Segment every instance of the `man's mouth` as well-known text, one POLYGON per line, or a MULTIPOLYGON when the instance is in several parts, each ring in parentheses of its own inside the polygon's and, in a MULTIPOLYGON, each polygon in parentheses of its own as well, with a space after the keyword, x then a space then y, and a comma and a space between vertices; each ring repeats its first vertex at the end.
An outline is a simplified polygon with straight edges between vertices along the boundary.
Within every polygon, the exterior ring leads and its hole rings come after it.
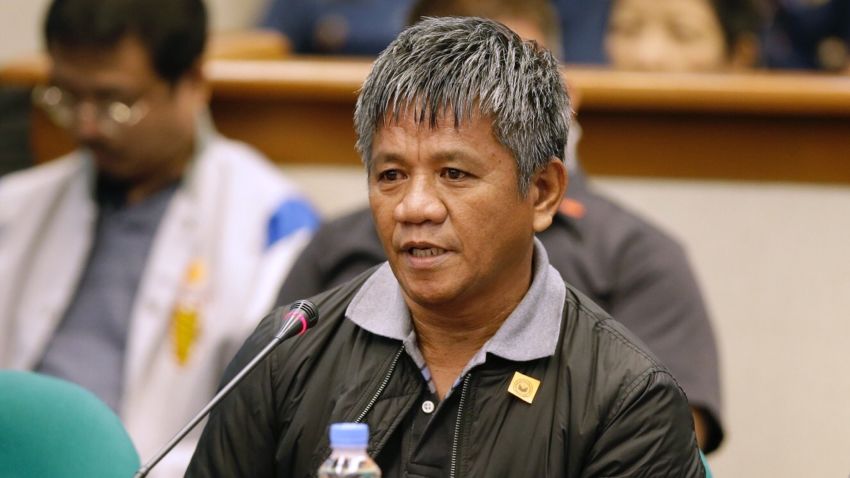
POLYGON ((414 257, 432 257, 440 255, 446 252, 446 250, 441 248, 434 247, 426 248, 421 248, 411 247, 406 251, 414 257))

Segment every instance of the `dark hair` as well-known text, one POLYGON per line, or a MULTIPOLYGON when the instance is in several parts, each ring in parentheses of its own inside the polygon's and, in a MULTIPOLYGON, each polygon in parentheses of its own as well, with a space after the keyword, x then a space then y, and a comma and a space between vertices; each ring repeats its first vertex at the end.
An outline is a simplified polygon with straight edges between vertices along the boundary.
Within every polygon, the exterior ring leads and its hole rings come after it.
POLYGON ((354 121, 358 138, 356 146, 368 170, 372 169, 372 145, 376 129, 409 114, 421 124, 435 128, 441 114, 453 115, 455 127, 480 117, 491 119, 495 138, 511 152, 517 165, 519 190, 523 196, 527 193, 533 174, 544 168, 553 157, 563 160, 570 119, 570 104, 557 61, 550 52, 532 41, 526 41, 500 23, 476 17, 427 17, 400 34, 378 57, 364 83, 357 100, 354 121))
POLYGON ((757 4, 752 0, 710 0, 709 2, 715 11, 718 21, 723 31, 727 52, 731 54, 738 42, 748 36, 757 36, 763 23, 763 13, 757 4))
POLYGON ((153 66, 158 75, 171 83, 175 82, 193 66, 203 53, 207 35, 207 10, 202 0, 53 0, 49 8, 44 27, 45 38, 48 49, 56 47, 104 49, 110 48, 128 35, 134 35, 148 51, 153 66))

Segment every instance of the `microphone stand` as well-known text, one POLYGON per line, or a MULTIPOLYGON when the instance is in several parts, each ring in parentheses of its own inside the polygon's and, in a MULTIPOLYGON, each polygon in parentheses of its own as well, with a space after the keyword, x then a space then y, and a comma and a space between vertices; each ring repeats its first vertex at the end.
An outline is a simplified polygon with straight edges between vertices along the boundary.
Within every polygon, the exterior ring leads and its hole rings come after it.
POLYGON ((315 306, 306 301, 299 301, 290 310, 286 317, 289 319, 265 348, 249 362, 246 366, 217 393, 204 408, 146 463, 134 474, 133 478, 145 478, 153 467, 181 441, 199 422, 205 418, 214 407, 238 385, 243 378, 249 373, 282 341, 293 336, 302 334, 315 323, 315 317, 309 317, 310 311, 296 310, 302 308, 301 304, 307 302, 315 311, 315 306), (299 324, 299 320, 302 327, 298 334, 292 333, 295 325, 299 324), (303 313, 307 312, 307 318, 303 313), (300 314, 293 312, 302 312, 300 314))

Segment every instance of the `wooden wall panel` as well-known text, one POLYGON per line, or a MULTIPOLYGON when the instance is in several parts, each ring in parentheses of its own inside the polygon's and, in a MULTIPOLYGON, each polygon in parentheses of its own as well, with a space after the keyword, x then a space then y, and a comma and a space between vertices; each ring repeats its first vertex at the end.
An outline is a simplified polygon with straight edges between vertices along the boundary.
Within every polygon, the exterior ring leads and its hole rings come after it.
MULTIPOLYGON (((850 77, 784 73, 688 74, 630 73, 565 66, 564 73, 577 101, 578 117, 584 131, 579 153, 588 172, 604 175, 836 183, 850 183, 850 77)), ((352 118, 356 94, 371 65, 368 59, 326 59, 295 57, 278 61, 209 60, 206 69, 213 91, 211 109, 218 127, 224 134, 251 143, 275 161, 285 164, 358 164, 352 118)), ((47 122, 43 115, 34 114, 33 143, 37 158, 48 159, 71 147, 70 141, 47 122)), ((0 85, 31 85, 45 80, 47 63, 42 59, 28 59, 0 69, 0 85)))

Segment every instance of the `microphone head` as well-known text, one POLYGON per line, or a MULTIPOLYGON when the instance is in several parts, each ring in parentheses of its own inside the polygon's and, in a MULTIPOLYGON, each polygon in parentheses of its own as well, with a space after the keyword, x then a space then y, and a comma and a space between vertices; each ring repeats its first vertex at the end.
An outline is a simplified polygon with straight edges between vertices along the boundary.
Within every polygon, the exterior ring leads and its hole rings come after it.
POLYGON ((316 325, 319 316, 318 312, 318 308, 315 304, 308 300, 298 300, 290 306, 288 315, 293 313, 299 313, 303 314, 307 324, 307 328, 311 328, 316 325))
MULTIPOLYGON (((316 325, 318 318, 318 309, 316 305, 309 301, 305 300, 299 300, 291 305, 287 311, 281 317, 283 323, 279 331, 275 336, 277 340, 284 340, 291 337, 304 334, 310 328, 316 325)), ((284 308, 280 307, 273 313, 277 313, 284 308)))

